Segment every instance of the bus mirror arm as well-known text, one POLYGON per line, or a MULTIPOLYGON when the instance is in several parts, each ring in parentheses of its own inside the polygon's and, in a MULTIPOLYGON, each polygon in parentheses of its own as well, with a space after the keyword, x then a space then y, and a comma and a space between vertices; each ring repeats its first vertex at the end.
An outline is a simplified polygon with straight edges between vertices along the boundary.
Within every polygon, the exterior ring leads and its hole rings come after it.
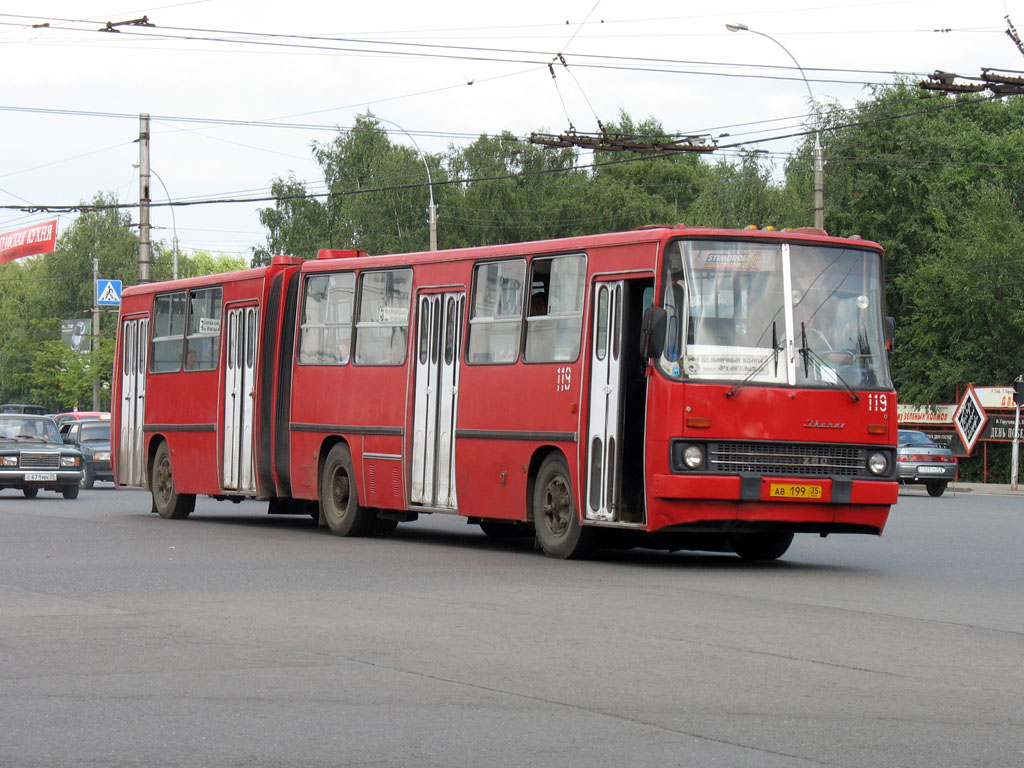
POLYGON ((667 313, 664 308, 651 306, 647 309, 645 313, 641 335, 641 354, 646 361, 661 356, 664 349, 667 324, 667 313))

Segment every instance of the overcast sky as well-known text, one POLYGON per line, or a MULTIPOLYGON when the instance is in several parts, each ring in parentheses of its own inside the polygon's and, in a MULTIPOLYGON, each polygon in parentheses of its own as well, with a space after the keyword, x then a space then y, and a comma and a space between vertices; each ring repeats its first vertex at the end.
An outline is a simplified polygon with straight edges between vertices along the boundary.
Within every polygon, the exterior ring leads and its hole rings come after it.
MULTIPOLYGON (((977 76, 983 67, 1024 70, 1024 57, 1006 33, 1007 15, 1024 30, 1024 0, 721 0, 717 2, 589 0, 554 2, 366 2, 199 0, 172 2, 5 0, 0 6, 0 115, 3 150, 0 165, 0 205, 67 205, 89 200, 102 191, 125 203, 138 202, 139 112, 152 115, 153 202, 250 197, 268 194, 272 180, 292 174, 316 190, 323 179, 309 149, 369 110, 384 120, 394 142, 410 144, 409 133, 427 153, 470 142, 481 133, 593 131, 625 109, 636 121, 655 116, 669 132, 729 134, 720 144, 790 134, 807 122, 809 92, 786 50, 802 65, 816 100, 850 104, 869 95, 865 83, 891 82, 894 72, 921 77, 938 69, 977 76), (725 30, 728 22, 740 22, 771 37, 725 30), (556 61, 554 81, 547 64, 560 52, 569 68, 556 61), (145 16, 154 27, 121 24, 145 16), (110 22, 119 32, 99 31, 110 22)), ((175 229, 182 249, 247 255, 266 238, 256 213, 261 204, 233 203, 153 209, 154 239, 170 243, 175 229)), ((55 218, 53 214, 0 210, 0 233, 55 218)), ((771 152, 787 152, 793 140, 775 140, 757 145, 771 152)), ((59 215, 60 231, 72 223, 74 214, 59 215)))

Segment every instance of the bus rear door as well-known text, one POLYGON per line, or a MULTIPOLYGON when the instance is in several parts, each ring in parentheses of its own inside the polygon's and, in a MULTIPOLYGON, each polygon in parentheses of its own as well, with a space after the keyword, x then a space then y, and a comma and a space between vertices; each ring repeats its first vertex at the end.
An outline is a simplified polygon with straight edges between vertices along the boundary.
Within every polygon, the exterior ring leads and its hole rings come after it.
POLYGON ((256 489, 253 456, 253 426, 255 407, 255 385, 257 350, 258 306, 229 308, 226 313, 226 346, 224 372, 224 413, 222 482, 224 489, 255 493, 256 489))
POLYGON ((122 323, 121 336, 122 341, 121 380, 120 384, 121 396, 119 420, 119 439, 116 484, 141 487, 146 485, 145 444, 143 430, 145 422, 145 404, 149 317, 126 318, 122 323))

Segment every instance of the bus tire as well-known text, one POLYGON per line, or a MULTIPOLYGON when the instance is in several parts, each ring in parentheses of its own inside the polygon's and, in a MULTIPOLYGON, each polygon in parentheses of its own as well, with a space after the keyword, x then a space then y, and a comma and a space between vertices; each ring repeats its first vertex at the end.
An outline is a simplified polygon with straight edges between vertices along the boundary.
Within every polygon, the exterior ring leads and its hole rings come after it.
POLYGON ((324 519, 332 534, 340 536, 364 536, 372 533, 375 517, 372 511, 359 504, 354 468, 349 449, 344 443, 338 443, 330 451, 324 464, 319 491, 320 505, 324 519))
POLYGON ((764 532, 760 533, 736 534, 728 539, 735 553, 745 560, 758 561, 770 561, 778 559, 787 551, 793 540, 794 536, 793 532, 764 532))
POLYGON ((153 509, 164 519, 186 519, 194 509, 196 498, 194 494, 180 494, 176 491, 170 458, 170 453, 166 442, 161 442, 156 452, 150 476, 150 487, 153 505, 153 509))
POLYGON ((542 463, 536 479, 533 502, 534 524, 537 544, 547 557, 563 559, 578 559, 586 557, 596 546, 598 530, 580 525, 573 494, 570 473, 565 459, 559 454, 551 454, 542 463))

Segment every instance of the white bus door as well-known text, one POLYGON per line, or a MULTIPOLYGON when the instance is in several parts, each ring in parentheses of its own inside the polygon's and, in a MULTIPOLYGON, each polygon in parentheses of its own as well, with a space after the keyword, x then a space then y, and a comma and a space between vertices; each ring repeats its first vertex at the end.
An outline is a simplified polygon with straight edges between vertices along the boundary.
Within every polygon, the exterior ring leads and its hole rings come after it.
POLYGON ((621 498, 623 398, 623 341, 624 281, 596 284, 590 352, 591 365, 585 514, 588 519, 606 521, 617 521, 621 498))
POLYGON ((224 372, 223 489, 244 492, 255 492, 253 433, 258 316, 258 306, 227 309, 225 364, 224 372))
POLYGON ((465 306, 465 292, 438 294, 419 294, 418 305, 416 357, 410 495, 411 503, 440 508, 458 509, 455 477, 455 434, 459 378, 459 362, 465 306))
POLYGON ((125 320, 122 324, 121 394, 119 428, 119 444, 117 462, 117 485, 144 487, 147 482, 146 478, 145 445, 143 429, 145 422, 145 399, 149 317, 125 320))

